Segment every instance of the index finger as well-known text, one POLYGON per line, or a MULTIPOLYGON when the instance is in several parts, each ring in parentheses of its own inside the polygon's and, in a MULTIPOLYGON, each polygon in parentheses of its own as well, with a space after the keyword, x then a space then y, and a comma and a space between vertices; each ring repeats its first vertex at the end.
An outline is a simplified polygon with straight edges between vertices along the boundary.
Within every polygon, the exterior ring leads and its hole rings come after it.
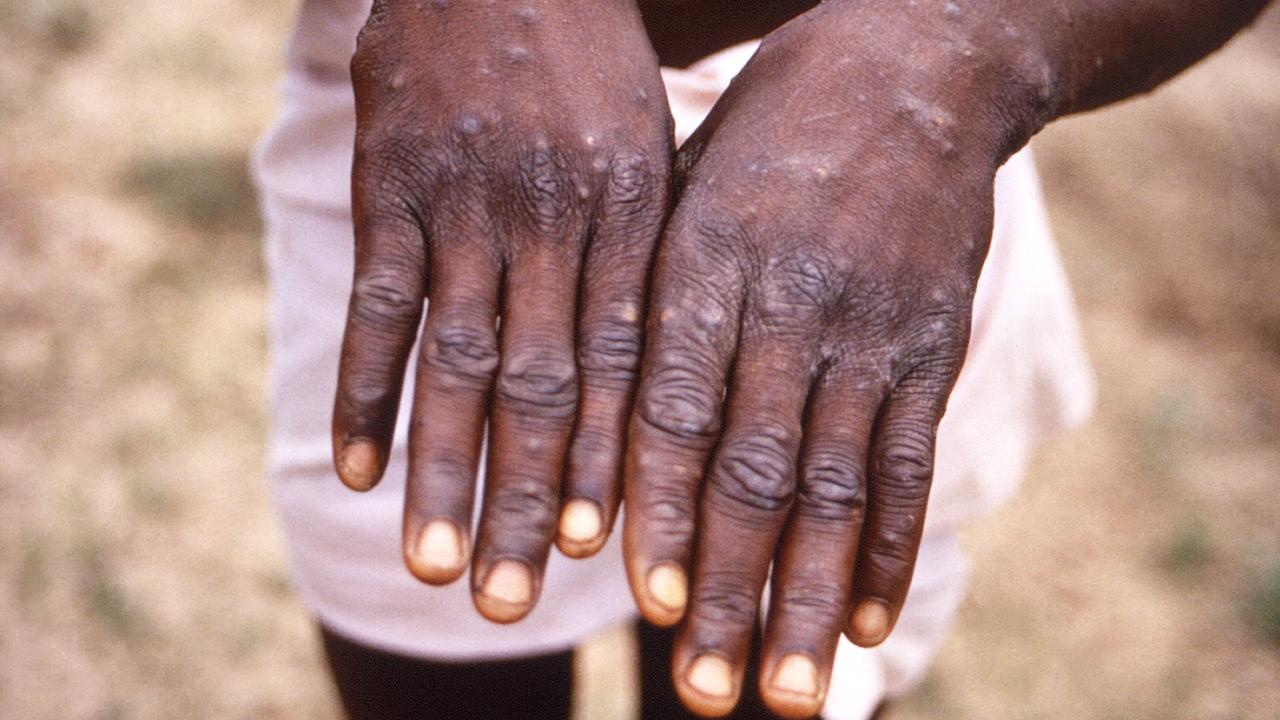
POLYGON ((625 505, 624 552, 631 588, 641 614, 652 623, 668 626, 680 621, 686 606, 697 502, 705 467, 719 433, 725 388, 737 343, 741 307, 740 270, 724 238, 707 232, 677 232, 672 233, 660 256, 653 284, 654 295, 640 385, 630 423, 626 453, 624 487, 625 505))

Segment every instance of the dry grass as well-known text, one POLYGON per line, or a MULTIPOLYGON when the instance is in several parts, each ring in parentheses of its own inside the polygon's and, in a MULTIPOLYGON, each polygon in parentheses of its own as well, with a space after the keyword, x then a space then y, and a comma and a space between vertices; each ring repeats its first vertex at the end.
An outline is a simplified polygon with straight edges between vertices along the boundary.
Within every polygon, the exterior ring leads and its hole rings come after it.
MULTIPOLYGON (((277 57, 292 12, 290 3, 34 0, 0 7, 0 434, 0 616, 0 718, 331 718, 336 716, 307 617, 289 591, 263 476, 264 289, 243 152, 270 116, 277 57)), ((895 718, 1280 718, 1280 483, 1280 82, 1280 20, 1273 11, 1265 26, 1152 98, 1052 128, 1039 143, 1049 196, 1104 391, 1096 422, 1044 451, 1020 498, 969 537, 978 573, 958 629, 926 685, 891 714, 895 718)), ((617 648, 599 647, 583 662, 594 672, 617 666, 617 648)), ((595 692, 592 717, 612 717, 611 692, 595 692)))

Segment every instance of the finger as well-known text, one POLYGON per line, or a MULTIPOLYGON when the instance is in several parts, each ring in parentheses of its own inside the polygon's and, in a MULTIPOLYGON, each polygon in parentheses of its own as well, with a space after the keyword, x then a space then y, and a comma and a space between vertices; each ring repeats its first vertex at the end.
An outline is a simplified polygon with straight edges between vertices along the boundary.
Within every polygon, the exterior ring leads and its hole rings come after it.
POLYGON ((577 404, 578 384, 573 347, 579 261, 558 247, 532 249, 513 259, 507 281, 501 332, 501 364, 494 388, 486 491, 473 568, 473 597, 478 610, 494 622, 514 622, 529 613, 537 599, 542 573, 555 532, 564 462, 577 404))
POLYGON ((737 341, 740 306, 740 269, 727 252, 713 242, 683 242, 678 231, 658 257, 640 386, 629 424, 625 466, 624 493, 627 510, 624 532, 624 549, 630 585, 641 614, 655 625, 670 626, 681 620, 687 600, 688 574, 694 530, 694 512, 708 456, 719 434, 725 384, 737 341))
POLYGON ((652 163, 639 155, 621 155, 613 160, 594 235, 588 250, 582 286, 577 350, 580 384, 578 415, 571 446, 557 545, 567 556, 582 558, 598 552, 608 537, 620 501, 623 446, 641 349, 641 315, 647 276, 653 248, 662 223, 667 192, 666 183, 652 163))
POLYGON ((366 491, 375 486, 382 476, 389 456, 408 356, 416 338, 426 287, 426 252, 421 230, 417 223, 400 211, 372 216, 357 201, 355 214, 356 252, 355 271, 342 350, 332 429, 335 467, 341 480, 352 489, 366 491))
POLYGON ((753 342, 747 337, 739 354, 729 397, 726 428, 715 455, 702 496, 689 611, 676 645, 674 670, 678 695, 693 712, 714 716, 727 714, 738 701, 759 609, 760 597, 795 490, 795 470, 800 448, 802 419, 813 373, 803 344, 790 337, 753 342))
POLYGON ((848 616, 854 566, 865 504, 865 476, 869 438, 884 391, 866 383, 870 373, 832 369, 818 382, 807 413, 795 501, 775 565, 771 585, 772 595, 761 660, 760 695, 772 711, 786 718, 808 718, 818 713, 825 700, 837 643, 848 616))
POLYGON ((866 648, 882 643, 890 633, 908 593, 923 529, 932 476, 936 434, 950 387, 950 381, 940 377, 946 373, 925 370, 914 372, 896 386, 881 409, 870 454, 866 519, 857 558, 852 608, 847 633, 851 641, 866 648))
POLYGON ((404 521, 405 559, 411 572, 426 583, 442 584, 454 581, 465 571, 469 559, 470 531, 476 476, 489 395, 498 363, 496 327, 501 262, 476 244, 454 241, 447 253, 437 251, 431 277, 432 297, 420 344, 409 443, 409 462, 404 521))

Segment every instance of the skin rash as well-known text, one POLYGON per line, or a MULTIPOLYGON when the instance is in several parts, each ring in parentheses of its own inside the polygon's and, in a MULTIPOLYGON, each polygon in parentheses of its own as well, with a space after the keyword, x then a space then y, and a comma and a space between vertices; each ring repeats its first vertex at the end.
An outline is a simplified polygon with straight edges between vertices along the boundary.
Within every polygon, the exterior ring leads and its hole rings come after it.
POLYGON ((515 622, 534 606, 551 544, 578 558, 603 546, 626 495, 625 557, 640 613, 658 625, 683 622, 674 655, 676 687, 692 711, 727 714, 739 696, 759 599, 771 562, 776 561, 762 656, 761 693, 772 709, 786 717, 812 716, 823 704, 839 633, 866 647, 884 641, 907 595, 928 500, 935 435, 967 346, 973 295, 991 235, 993 178, 998 167, 1049 121, 1148 90, 1225 42, 1265 6, 1263 0, 893 0, 740 3, 721 0, 529 0, 524 3, 378 0, 363 32, 353 66, 358 122, 353 190, 357 261, 333 421, 335 466, 346 485, 367 491, 385 471, 400 392, 426 298, 432 302, 416 363, 404 529, 406 565, 425 583, 452 583, 470 570, 476 608, 492 621, 515 622), (763 45, 678 155, 657 63, 682 65, 735 42, 763 35, 763 45), (486 422, 490 433, 487 486, 479 528, 470 528, 474 480, 486 422))

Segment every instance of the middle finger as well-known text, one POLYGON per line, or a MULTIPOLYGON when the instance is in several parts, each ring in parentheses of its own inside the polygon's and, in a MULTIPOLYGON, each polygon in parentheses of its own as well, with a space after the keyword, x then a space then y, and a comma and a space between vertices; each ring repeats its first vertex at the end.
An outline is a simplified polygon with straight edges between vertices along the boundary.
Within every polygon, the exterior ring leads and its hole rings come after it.
POLYGON ((755 338, 747 336, 739 353, 728 403, 726 428, 712 464, 702 499, 689 616, 677 642, 673 672, 677 689, 688 708, 714 717, 731 711, 739 696, 762 591, 774 551, 793 499, 803 415, 813 376, 813 365, 798 338, 773 335, 755 338))
POLYGON ((482 615, 496 622, 512 623, 526 616, 536 602, 558 515, 562 471, 579 395, 573 346, 579 260, 568 248, 542 245, 526 250, 513 259, 508 273, 501 331, 501 364, 495 386, 491 413, 487 481, 472 575, 474 603, 482 615))

